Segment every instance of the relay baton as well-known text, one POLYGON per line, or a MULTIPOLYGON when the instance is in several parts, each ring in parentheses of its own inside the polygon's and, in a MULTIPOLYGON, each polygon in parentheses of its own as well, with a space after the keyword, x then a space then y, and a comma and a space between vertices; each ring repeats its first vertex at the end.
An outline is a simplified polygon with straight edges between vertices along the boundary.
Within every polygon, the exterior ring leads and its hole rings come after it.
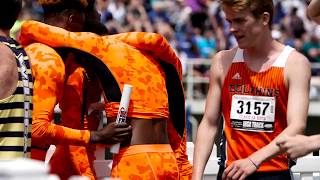
MULTIPOLYGON (((120 104, 116 120, 116 123, 124 123, 126 122, 126 118, 129 104, 131 95, 132 87, 132 85, 126 84, 124 84, 124 86, 120 102, 120 104)), ((111 153, 116 154, 119 152, 120 147, 120 143, 118 143, 111 146, 110 151, 111 153)))

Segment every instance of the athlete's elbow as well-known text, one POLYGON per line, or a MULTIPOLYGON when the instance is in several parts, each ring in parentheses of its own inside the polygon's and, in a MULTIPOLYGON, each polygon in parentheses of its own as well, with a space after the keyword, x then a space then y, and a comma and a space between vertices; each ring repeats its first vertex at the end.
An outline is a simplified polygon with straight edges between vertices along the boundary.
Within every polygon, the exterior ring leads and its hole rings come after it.
POLYGON ((306 127, 306 123, 302 123, 302 122, 300 123, 295 123, 289 126, 290 128, 291 126, 290 130, 291 128, 292 135, 303 134, 304 134, 306 127))
POLYGON ((200 123, 198 128, 198 132, 201 133, 206 134, 206 136, 209 136, 210 133, 216 134, 214 133, 217 131, 218 127, 218 123, 214 122, 211 121, 205 118, 203 118, 200 123))

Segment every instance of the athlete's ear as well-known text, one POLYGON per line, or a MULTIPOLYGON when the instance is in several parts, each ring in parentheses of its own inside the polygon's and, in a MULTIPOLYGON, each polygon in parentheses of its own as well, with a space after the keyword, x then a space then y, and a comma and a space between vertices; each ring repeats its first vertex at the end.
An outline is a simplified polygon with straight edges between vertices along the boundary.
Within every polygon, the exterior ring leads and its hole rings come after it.
POLYGON ((264 12, 262 15, 263 25, 268 26, 270 25, 268 24, 273 22, 269 22, 270 20, 270 14, 268 12, 264 12))

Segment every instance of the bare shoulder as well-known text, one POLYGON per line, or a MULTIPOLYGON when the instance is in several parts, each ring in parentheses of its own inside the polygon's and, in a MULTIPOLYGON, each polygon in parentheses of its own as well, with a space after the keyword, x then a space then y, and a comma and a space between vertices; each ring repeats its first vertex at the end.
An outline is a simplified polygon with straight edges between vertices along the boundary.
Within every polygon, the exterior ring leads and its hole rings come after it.
POLYGON ((7 97, 13 93, 16 88, 17 83, 18 79, 18 73, 15 55, 14 54, 7 46, 1 43, 0 44, 0 88, 0 99, 7 97))
POLYGON ((14 56, 11 50, 10 51, 10 47, 9 49, 5 44, 1 43, 0 44, 0 53, 1 57, 14 58, 14 56))
POLYGON ((292 69, 306 68, 310 68, 311 66, 309 61, 307 57, 306 57, 302 54, 299 52, 295 50, 289 55, 286 67, 292 69))
POLYGON ((287 79, 291 82, 302 81, 306 81, 310 80, 311 76, 311 66, 309 60, 302 54, 295 50, 289 55, 288 60, 285 69, 285 74, 287 79))
MULTIPOLYGON (((6 68, 4 69, 8 70, 12 68, 16 69, 16 64, 15 57, 12 51, 5 45, 1 43, 0 44, 0 65, 1 69, 6 68)), ((3 69, 2 72, 5 72, 3 69)))
POLYGON ((212 62, 212 70, 214 71, 223 78, 226 74, 227 73, 229 68, 232 63, 232 62, 237 50, 237 48, 235 48, 228 50, 224 50, 220 51, 213 57, 212 62))

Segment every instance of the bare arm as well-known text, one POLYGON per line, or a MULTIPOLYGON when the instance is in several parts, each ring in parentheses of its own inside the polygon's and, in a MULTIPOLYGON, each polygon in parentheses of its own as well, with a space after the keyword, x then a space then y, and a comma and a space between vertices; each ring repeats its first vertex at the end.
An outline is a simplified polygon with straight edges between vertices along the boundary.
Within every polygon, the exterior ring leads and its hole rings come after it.
POLYGON ((307 9, 307 14, 311 19, 320 24, 320 0, 312 0, 308 6, 307 9))
POLYGON ((283 149, 287 152, 290 158, 295 159, 306 155, 314 151, 316 151, 320 149, 320 135, 307 136, 303 135, 295 135, 297 136, 292 136, 284 138, 278 141, 277 144, 283 149))
POLYGON ((206 106, 204 115, 198 129, 197 134, 194 154, 193 165, 193 175, 192 180, 201 180, 203 175, 206 164, 211 153, 215 137, 217 133, 221 111, 221 95, 222 89, 221 91, 222 85, 221 81, 222 73, 222 69, 220 65, 221 58, 220 57, 220 52, 213 58, 210 73, 210 84, 208 94, 206 101, 206 106))

